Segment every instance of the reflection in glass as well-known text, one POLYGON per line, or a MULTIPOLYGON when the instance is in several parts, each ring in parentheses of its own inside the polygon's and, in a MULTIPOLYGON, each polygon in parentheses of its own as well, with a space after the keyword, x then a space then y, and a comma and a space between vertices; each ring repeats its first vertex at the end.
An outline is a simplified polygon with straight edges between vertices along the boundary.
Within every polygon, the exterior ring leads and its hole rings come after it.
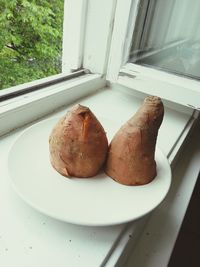
POLYGON ((187 76, 198 79, 200 78, 200 0, 142 0, 140 3, 136 24, 133 35, 132 44, 129 61, 141 65, 149 66, 178 74, 187 76))

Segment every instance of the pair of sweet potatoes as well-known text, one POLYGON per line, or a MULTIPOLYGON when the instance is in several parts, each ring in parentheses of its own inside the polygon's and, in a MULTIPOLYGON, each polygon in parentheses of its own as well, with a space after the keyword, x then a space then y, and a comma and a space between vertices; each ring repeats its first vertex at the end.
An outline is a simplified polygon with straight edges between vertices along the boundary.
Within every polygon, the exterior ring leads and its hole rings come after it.
POLYGON ((163 119, 164 111, 163 105, 161 99, 154 96, 150 96, 145 99, 143 104, 132 118, 123 125, 115 135, 109 145, 104 129, 100 123, 88 107, 77 105, 60 120, 54 128, 49 138, 50 158, 52 166, 61 174, 68 177, 91 177, 96 175, 103 166, 105 167, 105 173, 118 182, 127 185, 140 185, 148 183, 153 180, 156 174, 155 149, 158 131, 163 119))

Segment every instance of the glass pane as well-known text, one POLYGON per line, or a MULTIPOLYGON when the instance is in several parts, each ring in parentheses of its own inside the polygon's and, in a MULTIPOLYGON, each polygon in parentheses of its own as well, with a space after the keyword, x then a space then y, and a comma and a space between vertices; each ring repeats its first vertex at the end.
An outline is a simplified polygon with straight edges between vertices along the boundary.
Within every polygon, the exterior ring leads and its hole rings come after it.
POLYGON ((200 79, 200 4, 200 0, 141 0, 139 10, 133 35, 132 44, 129 61, 138 64, 156 68, 193 78, 200 79))
POLYGON ((52 75, 57 74, 61 72, 62 33, 63 23, 64 0, 1 0, 0 11, 0 63, 0 89, 6 88, 52 75))

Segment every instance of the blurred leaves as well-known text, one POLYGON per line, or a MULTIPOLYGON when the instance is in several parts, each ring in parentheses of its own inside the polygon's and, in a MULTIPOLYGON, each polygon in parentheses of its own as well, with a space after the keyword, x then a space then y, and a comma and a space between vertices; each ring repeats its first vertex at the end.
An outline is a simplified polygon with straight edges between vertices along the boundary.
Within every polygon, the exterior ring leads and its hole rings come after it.
POLYGON ((0 28, 1 32, 0 37, 0 89, 9 87, 62 72, 61 71, 62 43, 63 12, 64 6, 64 0, 8 0, 1 0, 0 11, 0 28))

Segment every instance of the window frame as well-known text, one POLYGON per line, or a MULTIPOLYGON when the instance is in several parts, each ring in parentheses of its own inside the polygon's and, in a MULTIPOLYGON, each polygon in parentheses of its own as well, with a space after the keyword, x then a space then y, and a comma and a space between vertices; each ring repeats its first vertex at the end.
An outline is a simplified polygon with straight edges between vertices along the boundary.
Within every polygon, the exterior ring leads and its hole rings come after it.
POLYGON ((73 0, 75 1, 68 0, 64 0, 64 14, 63 19, 64 17, 63 26, 63 41, 62 48, 63 46, 62 55, 62 73, 68 74, 82 68, 83 55, 84 43, 84 37, 86 22, 88 0, 73 0))
POLYGON ((77 0, 65 0, 64 30, 63 47, 63 72, 66 73, 82 69, 87 69, 91 73, 100 74, 105 77, 107 71, 108 61, 115 17, 115 13, 117 2, 117 0, 77 0))
POLYGON ((105 76, 111 39, 116 4, 117 0, 111 0, 108 2, 105 0, 100 1, 96 0, 64 0, 64 10, 63 33, 62 67, 62 72, 58 74, 29 82, 0 90, 0 97, 4 96, 8 93, 27 88, 27 90, 35 84, 41 84, 45 82, 52 82, 55 78, 55 83, 61 76, 67 78, 73 77, 72 73, 77 73, 77 77, 81 72, 89 73, 100 74, 105 76), (96 31, 101 28, 101 33, 96 31), (105 20, 101 20, 103 16, 105 20))
POLYGON ((70 58, 67 64, 63 65, 63 73, 7 89, 0 92, 0 96, 4 94, 27 88, 27 94, 22 95, 0 104, 0 122, 1 128, 0 135, 5 133, 17 127, 41 117, 68 103, 97 90, 107 85, 115 83, 146 94, 158 95, 165 99, 199 111, 199 82, 183 78, 156 70, 132 64, 127 64, 133 29, 135 24, 138 7, 140 0, 101 0, 67 0, 65 3, 65 10, 69 7, 70 16, 66 17, 66 11, 64 15, 63 59, 65 63, 67 62, 67 50, 70 58), (43 89, 28 93, 31 87, 40 87, 44 83, 43 89), (77 39, 76 47, 74 44, 75 37, 69 38, 73 32, 77 39), (80 19, 74 23, 75 19, 77 12, 80 19), (25 116, 21 113, 22 109, 26 114, 25 116), (166 89, 161 91, 160 87, 166 89), (75 6, 79 7, 78 12, 75 6), (38 110, 33 110, 36 106, 38 110), (71 70, 75 72, 70 74, 71 70), (36 102, 41 104, 37 106, 36 102), (71 24, 71 28, 67 26, 71 24), (193 89, 188 90, 189 87, 193 89))
MULTIPOLYGON (((59 81, 61 77, 64 79, 68 79, 73 78, 76 74, 71 75, 71 73, 81 69, 84 70, 81 67, 82 62, 79 61, 82 59, 83 53, 82 47, 81 47, 80 43, 82 44, 82 37, 84 29, 83 24, 84 26, 84 19, 86 19, 86 6, 87 0, 64 0, 64 8, 63 13, 64 11, 63 19, 64 17, 63 26, 63 36, 62 47, 63 45, 62 54, 62 72, 55 75, 49 76, 36 80, 35 80, 22 84, 0 90, 0 98, 1 96, 0 102, 3 101, 3 96, 14 92, 17 97, 17 92, 23 89, 26 94, 25 89, 27 89, 28 94, 30 90, 33 86, 39 86, 45 83, 47 84, 53 82, 59 81), (70 51, 66 54, 67 49, 70 51), (70 23, 71 27, 67 27, 70 23), (76 23, 74 22, 76 17, 76 23), (73 41, 76 39, 76 42, 73 41), (70 37, 73 36, 73 38, 70 37)), ((82 72, 77 72, 77 76, 81 73, 82 72)))
POLYGON ((143 66, 128 62, 129 53, 131 46, 132 37, 135 26, 138 11, 141 0, 118 0, 116 8, 115 22, 112 39, 109 60, 108 70, 106 78, 112 83, 117 83, 142 92, 149 94, 157 95, 167 100, 180 104, 184 106, 188 106, 196 110, 200 110, 200 105, 198 99, 200 99, 200 81, 184 77, 178 76, 174 74, 165 72, 165 71, 143 66))
POLYGON ((58 109, 64 106, 68 105, 82 97, 86 96, 93 93, 106 85, 105 79, 102 79, 101 75, 97 74, 86 74, 76 78, 51 85, 36 92, 31 93, 17 97, 8 101, 3 102, 3 104, 0 108, 0 136, 1 136, 24 125, 41 118, 56 111, 58 109))
POLYGON ((107 65, 115 12, 116 0, 111 0, 108 2, 105 0, 100 1, 96 0, 65 0, 64 7, 63 47, 63 58, 62 73, 16 86, 0 91, 0 96, 3 100, 8 95, 13 95, 13 98, 5 101, 0 101, 0 136, 12 130, 46 115, 65 105, 66 105, 101 88, 106 86, 106 82, 105 77, 107 65), (20 94, 23 90, 25 94, 20 94), (97 31, 100 27, 101 31, 97 31))

